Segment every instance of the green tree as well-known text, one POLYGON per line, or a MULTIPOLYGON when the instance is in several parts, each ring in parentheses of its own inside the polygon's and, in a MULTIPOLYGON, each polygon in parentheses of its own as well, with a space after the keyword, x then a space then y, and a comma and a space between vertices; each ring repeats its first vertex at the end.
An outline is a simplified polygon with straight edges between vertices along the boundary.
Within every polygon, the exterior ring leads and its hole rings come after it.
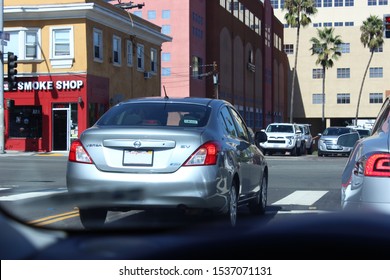
POLYGON ((296 41, 295 58, 293 71, 292 76, 292 80, 290 102, 290 123, 294 122, 293 121, 293 111, 294 99, 295 85, 297 66, 299 46, 300 28, 305 27, 311 23, 310 16, 316 14, 317 10, 315 6, 315 2, 312 0, 286 0, 284 4, 283 10, 287 10, 287 11, 284 17, 288 25, 293 28, 297 29, 296 41))
POLYGON ((317 29, 317 36, 310 39, 312 46, 310 50, 312 51, 312 55, 317 55, 316 65, 322 65, 322 71, 323 76, 322 87, 322 124, 324 130, 325 128, 324 118, 325 112, 325 84, 326 70, 333 67, 335 61, 341 56, 341 52, 338 46, 343 43, 339 35, 334 35, 334 28, 325 28, 323 29, 317 29))
POLYGON ((371 15, 362 23, 364 24, 360 27, 361 35, 360 40, 364 46, 364 47, 368 47, 370 51, 370 55, 369 60, 364 73, 359 93, 357 104, 355 120, 355 126, 357 123, 358 117, 361 97, 367 73, 373 57, 375 50, 383 45, 384 42, 383 37, 383 21, 377 16, 371 15))

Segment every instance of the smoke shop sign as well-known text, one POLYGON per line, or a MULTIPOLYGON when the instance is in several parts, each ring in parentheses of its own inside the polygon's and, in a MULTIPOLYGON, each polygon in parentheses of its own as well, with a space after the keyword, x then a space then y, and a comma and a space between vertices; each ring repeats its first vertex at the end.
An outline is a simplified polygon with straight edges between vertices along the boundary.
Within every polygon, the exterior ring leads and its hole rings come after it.
POLYGON ((80 80, 68 80, 64 81, 58 80, 60 81, 34 81, 18 82, 17 86, 19 91, 31 91, 35 90, 44 91, 49 91, 54 89, 59 90, 70 91, 75 90, 79 90, 83 87, 84 83, 84 81, 80 80))

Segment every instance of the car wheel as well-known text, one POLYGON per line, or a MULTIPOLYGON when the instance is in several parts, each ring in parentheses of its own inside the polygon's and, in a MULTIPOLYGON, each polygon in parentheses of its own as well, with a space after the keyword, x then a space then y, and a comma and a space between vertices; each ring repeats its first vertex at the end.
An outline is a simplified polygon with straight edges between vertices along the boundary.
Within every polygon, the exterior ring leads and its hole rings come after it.
POLYGON ((310 146, 307 150, 307 154, 311 155, 313 151, 312 148, 312 146, 310 146))
POLYGON ((297 154, 297 148, 295 145, 294 148, 291 150, 290 155, 292 156, 296 156, 297 154))
POLYGON ((89 229, 98 228, 103 226, 106 219, 107 214, 107 210, 103 209, 79 209, 79 214, 81 222, 85 229, 89 229))
POLYGON ((261 215, 265 213, 265 211, 267 203, 267 195, 268 185, 267 178, 263 177, 260 190, 257 194, 255 198, 249 203, 249 209, 251 213, 257 215, 261 215))
POLYGON ((230 225, 233 227, 236 225, 237 219, 237 210, 238 204, 237 206, 237 201, 236 184, 233 182, 231 187, 229 199, 229 208, 228 213, 230 225))

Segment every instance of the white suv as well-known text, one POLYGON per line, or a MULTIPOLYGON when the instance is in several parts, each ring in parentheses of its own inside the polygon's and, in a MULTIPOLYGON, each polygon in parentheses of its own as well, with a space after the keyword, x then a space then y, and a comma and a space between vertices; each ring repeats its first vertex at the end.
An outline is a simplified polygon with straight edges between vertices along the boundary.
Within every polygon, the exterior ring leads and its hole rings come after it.
POLYGON ((274 153, 279 152, 285 153, 286 152, 290 152, 290 155, 301 155, 302 151, 304 151, 304 140, 302 140, 302 132, 297 124, 285 123, 270 123, 265 130, 268 139, 265 143, 260 143, 260 146, 264 154, 268 153, 270 155, 274 153))
MULTIPOLYGON (((304 142, 304 146, 303 144, 304 149, 307 153, 308 154, 312 154, 313 150, 313 138, 311 134, 310 127, 312 125, 308 124, 298 124, 302 133, 302 138, 304 142)), ((304 152, 303 150, 302 152, 304 152)))

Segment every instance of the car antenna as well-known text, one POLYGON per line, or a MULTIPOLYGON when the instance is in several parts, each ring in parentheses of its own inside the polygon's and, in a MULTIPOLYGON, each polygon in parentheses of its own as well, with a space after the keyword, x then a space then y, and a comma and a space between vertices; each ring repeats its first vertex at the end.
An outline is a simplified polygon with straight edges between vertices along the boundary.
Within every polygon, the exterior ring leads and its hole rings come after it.
POLYGON ((164 92, 165 96, 164 97, 165 99, 169 99, 169 98, 166 92, 165 85, 163 85, 164 92))

